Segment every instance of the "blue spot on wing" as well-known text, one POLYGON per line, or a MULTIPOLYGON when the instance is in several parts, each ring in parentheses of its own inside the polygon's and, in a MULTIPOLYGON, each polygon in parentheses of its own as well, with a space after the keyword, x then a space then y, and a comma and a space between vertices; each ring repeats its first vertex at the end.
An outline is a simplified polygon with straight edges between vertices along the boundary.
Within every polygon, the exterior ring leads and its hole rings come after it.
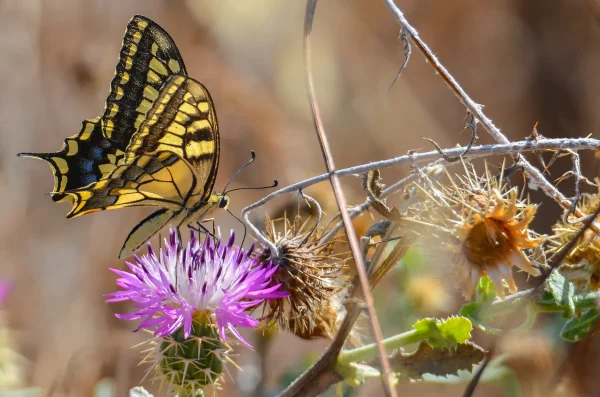
POLYGON ((93 170, 94 165, 94 161, 88 159, 80 158, 78 162, 78 167, 81 173, 83 174, 87 173, 91 173, 93 170))
POLYGON ((81 174, 80 180, 83 187, 91 183, 97 182, 98 180, 97 176, 95 174, 91 173, 81 174))
POLYGON ((103 154, 104 150, 100 147, 91 147, 89 150, 88 155, 91 160, 100 160, 103 158, 103 154))

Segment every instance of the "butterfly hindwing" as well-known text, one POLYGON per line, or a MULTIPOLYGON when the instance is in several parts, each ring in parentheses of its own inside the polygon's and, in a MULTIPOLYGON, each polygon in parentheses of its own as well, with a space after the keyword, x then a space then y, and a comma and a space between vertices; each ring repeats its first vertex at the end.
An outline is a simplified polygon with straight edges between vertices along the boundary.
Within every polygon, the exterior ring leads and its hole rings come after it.
POLYGON ((207 199, 211 194, 215 183, 219 160, 220 142, 217 120, 213 102, 208 91, 203 85, 192 78, 185 76, 177 75, 169 78, 163 87, 153 107, 147 114, 147 118, 133 137, 127 150, 126 163, 141 153, 150 154, 166 150, 174 153, 186 160, 192 167, 197 178, 201 183, 201 200, 207 199))
POLYGON ((116 168, 116 164, 124 157, 124 152, 118 149, 105 138, 101 130, 100 118, 95 119, 83 121, 81 131, 76 135, 66 138, 60 151, 53 153, 20 153, 18 156, 39 158, 48 162, 54 175, 54 188, 51 194, 53 200, 57 202, 62 201, 66 196, 63 191, 76 189, 97 181, 108 175, 116 168))
POLYGON ((181 210, 190 194, 194 190, 196 179, 190 165, 178 156, 170 152, 164 151, 153 155, 140 155, 134 158, 131 162, 120 165, 104 179, 85 187, 65 192, 73 198, 73 207, 66 217, 70 218, 97 211, 136 206, 155 206, 177 210, 181 210))
POLYGON ((150 19, 138 15, 132 18, 126 29, 119 58, 111 85, 110 93, 106 101, 105 110, 102 116, 102 122, 105 136, 119 148, 124 151, 131 138, 145 118, 165 81, 173 74, 187 74, 183 60, 177 48, 172 39, 164 29, 150 19))
POLYGON ((119 258, 123 259, 129 256, 134 251, 147 241, 158 231, 169 222, 174 220, 178 223, 176 217, 180 214, 168 209, 161 209, 154 212, 143 220, 130 232, 125 241, 119 254, 119 258))

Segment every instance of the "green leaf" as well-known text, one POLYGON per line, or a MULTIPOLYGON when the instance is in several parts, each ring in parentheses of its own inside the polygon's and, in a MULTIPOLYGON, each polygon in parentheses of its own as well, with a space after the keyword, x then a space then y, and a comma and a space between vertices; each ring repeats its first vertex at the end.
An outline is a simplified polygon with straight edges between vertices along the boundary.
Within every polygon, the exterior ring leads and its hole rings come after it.
POLYGON ((472 343, 458 344, 456 349, 435 348, 424 342, 421 342, 417 350, 411 353, 405 353, 401 350, 390 358, 390 364, 393 371, 401 376, 414 380, 422 379, 424 374, 432 374, 438 376, 458 375, 458 371, 463 370, 471 371, 473 366, 481 362, 485 355, 485 351, 480 347, 472 343))
POLYGON ((471 321, 465 317, 451 317, 445 320, 430 318, 426 318, 418 321, 413 325, 413 329, 429 335, 426 341, 433 347, 455 347, 457 344, 464 343, 471 337, 472 325, 471 321))
POLYGON ((547 283, 547 288, 558 306, 564 308, 568 317, 573 317, 575 310, 574 298, 575 294, 575 286, 564 277, 563 275, 554 270, 548 278, 547 283))
POLYGON ((587 336, 589 332, 600 318, 600 311, 594 307, 583 311, 582 315, 579 317, 573 317, 566 322, 560 332, 560 336, 564 339, 571 342, 575 342, 580 340, 587 336))
POLYGON ((496 297, 495 287, 489 277, 485 276, 481 277, 478 283, 475 296, 476 296, 475 301, 479 303, 491 303, 496 297))
POLYGON ((495 335, 500 333, 502 331, 500 329, 489 326, 482 322, 479 318, 479 311, 482 305, 474 301, 467 303, 463 305, 459 313, 459 315, 466 318, 470 320, 473 326, 479 329, 484 332, 495 335))

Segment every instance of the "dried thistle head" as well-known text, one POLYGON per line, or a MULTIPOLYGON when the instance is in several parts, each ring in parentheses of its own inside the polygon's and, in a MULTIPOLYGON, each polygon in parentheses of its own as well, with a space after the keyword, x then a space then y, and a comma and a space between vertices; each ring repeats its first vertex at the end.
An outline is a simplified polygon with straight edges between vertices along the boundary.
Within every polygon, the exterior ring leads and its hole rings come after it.
POLYGON ((528 228, 537 210, 537 206, 519 198, 518 188, 509 188, 501 176, 496 178, 486 169, 484 176, 478 176, 473 166, 464 165, 464 175, 448 176, 450 183, 444 184, 427 181, 418 185, 426 195, 426 200, 411 208, 409 219, 426 226, 422 236, 433 236, 443 242, 443 258, 449 259, 453 267, 452 275, 457 281, 463 295, 467 299, 471 298, 480 278, 486 274, 494 283, 498 296, 505 297, 503 279, 507 283, 509 291, 513 293, 517 290, 512 274, 513 265, 535 277, 541 273, 533 264, 526 250, 538 247, 545 241, 545 237, 537 234, 528 228))
MULTIPOLYGON (((596 233, 589 228, 583 235, 569 254, 565 257, 564 264, 560 266, 559 270, 567 279, 574 283, 577 289, 581 292, 600 291, 600 239, 596 233)), ((552 228, 553 234, 550 238, 550 247, 548 252, 552 254, 557 252, 574 237, 583 226, 583 222, 579 221, 575 215, 571 214, 563 220, 557 222, 552 228)), ((584 214, 591 214, 597 209, 600 204, 600 187, 599 192, 594 194, 583 193, 579 206, 580 211, 584 214)))
POLYGON ((304 339, 325 338, 332 338, 336 331, 342 308, 339 295, 347 285, 348 279, 346 263, 348 259, 347 252, 337 253, 337 247, 342 241, 342 237, 337 235, 325 242, 321 241, 327 232, 326 228, 319 228, 317 224, 309 229, 298 214, 292 223, 286 218, 279 220, 272 220, 267 214, 266 223, 266 236, 277 248, 278 252, 274 253, 266 246, 261 255, 262 260, 270 260, 279 267, 270 280, 273 285, 282 284, 281 290, 290 293, 287 298, 269 301, 266 305, 263 319, 268 322, 276 322, 282 329, 287 330, 304 339), (276 223, 283 223, 282 229, 277 227, 276 223))

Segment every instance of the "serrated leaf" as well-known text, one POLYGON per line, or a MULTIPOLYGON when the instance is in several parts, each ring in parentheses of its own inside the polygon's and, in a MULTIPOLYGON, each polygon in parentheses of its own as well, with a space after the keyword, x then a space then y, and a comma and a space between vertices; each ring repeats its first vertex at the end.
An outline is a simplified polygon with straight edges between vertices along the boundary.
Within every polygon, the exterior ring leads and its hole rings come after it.
POLYGON ((415 352, 409 354, 405 354, 401 352, 393 356, 390 360, 392 370, 402 376, 415 380, 421 379, 425 373, 439 376, 458 375, 458 370, 466 370, 470 372, 473 366, 481 362, 485 355, 485 351, 480 347, 472 343, 468 342, 464 344, 460 344, 454 349, 436 348, 432 347, 427 343, 421 342, 418 348, 415 352))
POLYGON ((581 317, 573 317, 565 323, 560 333, 561 338, 571 342, 575 342, 580 340, 587 336, 589 332, 600 318, 600 312, 594 308, 583 310, 581 317))
POLYGON ((480 278, 476 290, 476 302, 481 303, 491 303, 496 297, 496 291, 494 285, 490 279, 486 276, 480 278))
POLYGON ((452 342, 460 344, 465 343, 471 336, 472 324, 468 318, 462 317, 451 317, 440 324, 439 328, 442 338, 446 341, 452 342))
POLYGON ((573 317, 575 310, 574 298, 575 294, 575 286, 562 275, 558 272, 554 270, 548 278, 546 283, 548 291, 550 292, 556 303, 560 307, 564 308, 568 317, 573 317))
POLYGON ((428 334, 427 342, 433 347, 453 347, 460 343, 464 343, 471 337, 472 325, 471 321, 465 317, 451 317, 446 320, 430 318, 426 318, 418 321, 413 325, 413 329, 420 332, 428 334))
MULTIPOLYGON (((501 356, 500 358, 491 360, 482 375, 480 381, 484 383, 492 381, 509 382, 514 378, 514 371, 508 368, 503 364, 504 360, 501 356)), ((459 370, 457 375, 439 376, 427 373, 423 375, 423 381, 428 383, 441 384, 466 384, 473 380, 473 374, 477 372, 482 364, 476 364, 470 371, 464 370, 459 370)))

